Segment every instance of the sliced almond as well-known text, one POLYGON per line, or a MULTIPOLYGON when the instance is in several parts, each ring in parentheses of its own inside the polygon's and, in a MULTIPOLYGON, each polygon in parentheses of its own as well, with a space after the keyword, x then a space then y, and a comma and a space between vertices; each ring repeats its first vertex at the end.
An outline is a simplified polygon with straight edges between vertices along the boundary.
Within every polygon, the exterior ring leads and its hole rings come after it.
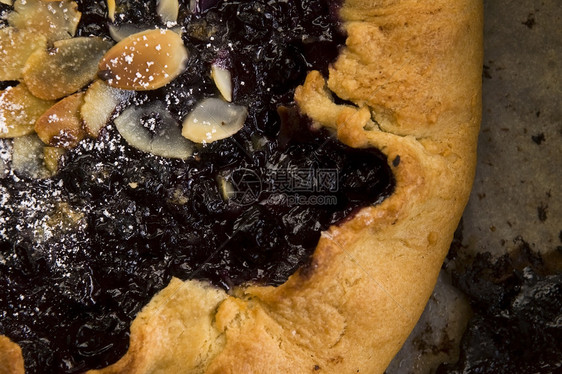
POLYGON ((186 159, 192 155, 193 151, 193 144, 181 136, 181 130, 178 124, 175 120, 161 103, 156 102, 144 107, 129 107, 115 119, 115 126, 123 138, 132 146, 142 151, 159 156, 171 158, 186 159), (152 127, 147 126, 152 122, 152 127))
POLYGON ((0 0, 0 3, 4 4, 9 5, 11 6, 12 4, 12 0, 0 0))
POLYGON ((27 59, 35 50, 46 48, 47 40, 43 35, 27 30, 19 30, 13 27, 7 27, 0 30, 0 81, 5 80, 19 80, 22 76, 22 70, 27 59))
POLYGON ((115 11, 116 7, 115 0, 107 0, 107 4, 108 14, 109 19, 113 22, 115 21, 115 11))
POLYGON ((157 12, 160 17, 163 23, 170 23, 174 24, 177 23, 178 16, 179 12, 179 4, 178 0, 158 0, 157 8, 157 12))
POLYGON ((47 216, 48 218, 45 223, 46 227, 42 226, 38 228, 39 234, 35 237, 44 237, 44 229, 48 229, 49 231, 62 232, 75 231, 86 227, 85 214, 74 207, 67 202, 62 201, 55 203, 55 207, 47 216))
POLYGON ((67 151, 63 148, 45 146, 43 150, 44 164, 51 174, 55 174, 58 171, 60 160, 67 151))
POLYGON ((231 74, 229 70, 217 64, 213 64, 211 68, 211 76, 216 86, 223 97, 226 101, 231 102, 232 100, 232 85, 231 74))
POLYGON ((98 37, 79 37, 71 39, 56 41, 52 49, 47 50, 43 49, 35 51, 28 59, 23 70, 23 78, 29 89, 36 97, 49 100, 61 98, 75 92, 83 87, 96 77, 98 62, 105 52, 110 48, 111 44, 98 37))
MULTIPOLYGON (((137 33, 154 29, 154 27, 147 25, 128 24, 124 24, 118 25, 111 24, 108 26, 110 35, 114 41, 119 42, 128 37, 137 33)), ((175 26, 168 29, 176 33, 181 37, 183 32, 183 31, 181 26, 175 26)))
POLYGON ((109 29, 110 36, 117 42, 119 42, 128 37, 135 34, 152 29, 152 28, 147 25, 125 24, 118 25, 110 24, 109 29))
POLYGON ((90 85, 84 96, 84 102, 81 108, 81 115, 84 122, 85 131, 92 137, 98 137, 100 130, 110 121, 111 117, 117 106, 131 98, 135 94, 131 91, 123 90, 111 87, 101 80, 98 80, 90 85))
POLYGON ((261 150, 268 142, 268 141, 267 137, 263 136, 256 135, 252 135, 251 140, 251 146, 253 150, 261 150))
POLYGON ((217 182, 219 186, 219 189, 224 200, 227 201, 232 198, 235 194, 235 190, 233 185, 232 184, 225 176, 219 175, 217 178, 217 182))
POLYGON ((82 125, 82 121, 80 115, 80 108, 83 103, 84 93, 80 92, 67 97, 57 103, 45 112, 37 121, 35 125, 35 130, 40 139, 46 144, 50 146, 70 149, 76 146, 86 135, 82 125))
POLYGON ((192 112, 187 117, 183 123, 182 135, 196 143, 209 143, 232 136, 240 130, 243 126, 248 113, 246 107, 228 103, 221 99, 215 98, 208 98, 198 104, 192 112))
POLYGON ((110 86, 123 89, 134 90, 152 90, 165 86, 183 72, 188 57, 188 53, 180 36, 171 30, 154 29, 141 32, 127 37, 110 49, 99 63, 100 77, 106 80, 110 86))
POLYGON ((44 143, 34 134, 24 136, 13 139, 12 154, 12 169, 17 175, 35 178, 47 178, 50 174, 45 166, 43 153, 44 143))
POLYGON ((35 0, 16 0, 14 4, 14 11, 9 14, 7 18, 10 25, 20 29, 25 29, 47 37, 48 41, 53 41, 70 38, 74 36, 82 14, 78 10, 78 6, 76 2, 67 0, 54 2, 35 0))
POLYGON ((52 101, 47 101, 39 99, 32 95, 22 82, 17 87, 10 87, 0 92, 0 138, 10 138, 17 137, 29 134, 34 131, 34 125, 37 119, 48 109, 55 103, 52 101))

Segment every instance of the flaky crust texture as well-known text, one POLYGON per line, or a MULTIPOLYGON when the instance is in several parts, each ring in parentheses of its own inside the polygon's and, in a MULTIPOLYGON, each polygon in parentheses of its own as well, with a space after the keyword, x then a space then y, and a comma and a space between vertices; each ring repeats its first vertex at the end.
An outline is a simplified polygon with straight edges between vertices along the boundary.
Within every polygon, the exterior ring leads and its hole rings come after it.
MULTIPOLYGON (((354 147, 376 147, 386 154, 396 179, 396 191, 379 206, 364 208, 352 219, 323 233, 309 266, 300 270, 279 287, 242 287, 229 294, 198 281, 182 281, 175 279, 148 304, 132 323, 129 352, 114 365, 89 373, 208 373, 382 373, 417 321, 431 293, 469 194, 474 174, 477 136, 481 115, 482 6, 481 0, 345 0, 341 13, 348 36, 346 46, 332 67, 327 81, 317 72, 311 72, 295 96, 299 109, 318 125, 333 128, 342 142, 354 147), (356 105, 336 105, 332 99, 333 94, 356 105)), ((14 364, 0 373, 22 373, 19 347, 4 338, 0 338, 0 358, 10 357, 14 364)))

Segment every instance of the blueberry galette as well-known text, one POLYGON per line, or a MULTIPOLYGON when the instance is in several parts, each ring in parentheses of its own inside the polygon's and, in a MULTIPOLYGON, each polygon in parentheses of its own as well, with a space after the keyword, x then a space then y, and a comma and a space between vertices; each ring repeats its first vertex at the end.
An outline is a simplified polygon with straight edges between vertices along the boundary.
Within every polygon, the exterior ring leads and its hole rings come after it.
POLYGON ((417 321, 432 289, 472 185, 480 114, 481 6, 479 1, 333 0, 157 0, 58 1, 18 0, 0 3, 0 373, 49 373, 382 373, 417 321))

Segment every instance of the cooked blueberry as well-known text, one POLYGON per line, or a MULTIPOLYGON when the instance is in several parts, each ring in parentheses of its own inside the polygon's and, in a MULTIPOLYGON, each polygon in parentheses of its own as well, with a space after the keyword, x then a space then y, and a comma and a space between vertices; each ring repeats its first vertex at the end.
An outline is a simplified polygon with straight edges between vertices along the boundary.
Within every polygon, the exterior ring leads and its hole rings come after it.
MULTIPOLYGON (((8 174, 0 179, 0 217, 10 217, 0 224, 0 331, 22 345, 28 373, 79 373, 115 362, 127 350, 129 323, 152 296, 165 287, 172 277, 205 279, 226 290, 247 283, 278 285, 308 261, 323 230, 338 223, 363 206, 379 202, 393 191, 393 178, 384 156, 377 150, 353 150, 341 144, 327 132, 311 130, 309 120, 300 116, 293 102, 294 90, 309 69, 325 71, 344 39, 334 18, 334 1, 258 0, 250 2, 211 0, 195 1, 196 9, 188 9, 189 0, 181 0, 177 23, 185 29, 181 40, 189 52, 184 72, 160 88, 128 95, 121 106, 110 96, 107 104, 83 108, 87 131, 96 138, 83 140, 60 159, 56 176, 41 180, 23 176, 17 179, 8 174), (206 98, 228 96, 229 87, 210 74, 213 64, 227 68, 231 75, 232 105, 248 108, 243 121, 225 138, 193 146, 193 154, 177 159, 169 158, 169 141, 153 144, 159 130, 181 124, 206 98), (45 219, 55 220, 52 212, 61 204, 67 204, 81 218, 78 226, 63 230, 46 230, 45 219), (135 111, 134 132, 143 134, 140 149, 149 144, 152 154, 138 149, 114 118, 125 118, 135 111)), ((152 28, 166 28, 157 12, 157 0, 119 0, 113 26, 149 24, 152 28)), ((110 40, 106 1, 77 0, 82 17, 76 34, 83 37, 92 35, 110 40)), ((97 74, 106 80, 116 79, 114 71, 97 74)), ((7 145, 0 138, 0 152, 7 145)))

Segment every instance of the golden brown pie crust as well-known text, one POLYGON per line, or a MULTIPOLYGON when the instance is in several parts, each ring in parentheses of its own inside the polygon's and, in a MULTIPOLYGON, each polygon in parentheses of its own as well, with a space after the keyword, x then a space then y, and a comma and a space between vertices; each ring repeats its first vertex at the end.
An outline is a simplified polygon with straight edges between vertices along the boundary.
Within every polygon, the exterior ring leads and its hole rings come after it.
MULTIPOLYGON (((172 280, 169 286, 156 295, 132 323, 129 352, 115 364, 94 373, 382 373, 417 321, 431 293, 469 194, 474 174, 477 138, 481 115, 482 6, 480 0, 345 0, 341 13, 348 35, 346 46, 331 69, 327 83, 319 73, 311 72, 295 96, 300 109, 319 125, 333 128, 342 142, 354 147, 376 147, 386 154, 396 179, 396 191, 380 205, 363 209, 351 220, 322 234, 310 265, 300 270, 279 287, 240 287, 230 294, 199 281, 172 280), (332 92, 358 106, 336 105, 331 99, 332 92)), ((19 347, 0 336, 0 373, 23 373, 23 364, 19 347)))

